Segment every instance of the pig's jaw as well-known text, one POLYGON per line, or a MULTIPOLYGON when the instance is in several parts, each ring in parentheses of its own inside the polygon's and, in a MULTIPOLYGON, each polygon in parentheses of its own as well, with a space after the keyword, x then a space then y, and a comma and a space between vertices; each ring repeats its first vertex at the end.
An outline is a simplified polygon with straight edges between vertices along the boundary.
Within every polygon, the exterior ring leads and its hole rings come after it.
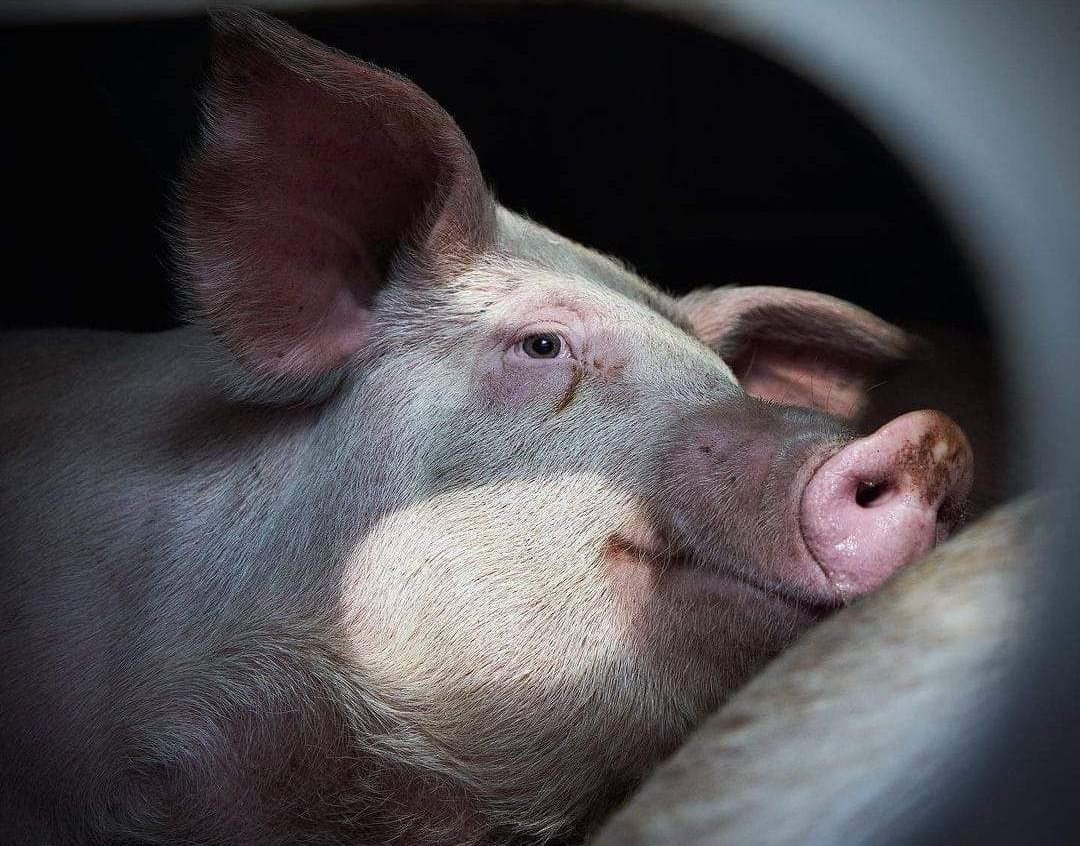
MULTIPOLYGON (((802 590, 782 584, 769 584, 755 577, 744 568, 703 565, 690 556, 679 553, 656 529, 643 522, 635 521, 632 528, 612 534, 603 547, 602 567, 618 594, 637 605, 653 602, 664 604, 669 600, 686 607, 701 603, 705 605, 705 613, 723 613, 730 604, 746 605, 752 603, 786 606, 798 612, 821 616, 841 605, 840 595, 811 598, 802 590)), ((807 553, 799 567, 819 569, 813 558, 807 553)))

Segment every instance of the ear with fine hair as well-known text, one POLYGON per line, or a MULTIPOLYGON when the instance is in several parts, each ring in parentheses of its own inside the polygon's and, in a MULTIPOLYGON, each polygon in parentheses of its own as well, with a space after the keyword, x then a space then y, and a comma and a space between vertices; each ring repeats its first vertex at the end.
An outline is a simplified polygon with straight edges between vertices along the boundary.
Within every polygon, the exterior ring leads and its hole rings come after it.
POLYGON ((683 297, 680 302, 697 335, 730 365, 747 394, 784 404, 814 408, 845 419, 855 419, 862 413, 873 385, 912 353, 915 341, 903 331, 855 305, 823 294, 781 287, 753 286, 698 290, 683 297))
POLYGON ((179 183, 176 245, 192 306, 230 353, 249 394, 258 396, 310 394, 326 388, 369 340, 373 302, 405 257, 448 272, 468 262, 491 241, 495 204, 485 186, 472 149, 451 117, 416 86, 401 77, 347 57, 259 13, 234 10, 216 13, 212 68, 205 95, 202 135, 179 183))

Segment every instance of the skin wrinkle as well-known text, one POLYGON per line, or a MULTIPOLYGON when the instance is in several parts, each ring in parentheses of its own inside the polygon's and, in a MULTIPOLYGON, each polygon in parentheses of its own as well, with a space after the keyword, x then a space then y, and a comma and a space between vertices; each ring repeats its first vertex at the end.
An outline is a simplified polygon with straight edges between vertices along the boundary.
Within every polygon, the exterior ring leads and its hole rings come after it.
POLYGON ((572 374, 566 391, 555 408, 553 413, 557 415, 566 410, 574 399, 576 390, 583 377, 584 371, 581 366, 575 366, 572 371, 572 374))

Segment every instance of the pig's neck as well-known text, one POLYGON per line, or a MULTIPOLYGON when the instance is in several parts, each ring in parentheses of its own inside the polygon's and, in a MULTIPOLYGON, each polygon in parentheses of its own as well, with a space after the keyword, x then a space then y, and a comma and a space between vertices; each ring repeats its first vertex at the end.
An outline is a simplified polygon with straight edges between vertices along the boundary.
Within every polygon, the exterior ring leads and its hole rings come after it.
MULTIPOLYGON (((309 406, 263 407, 230 401, 201 384, 190 384, 159 439, 166 445, 171 479, 163 501, 190 504, 158 525, 153 581, 162 586, 154 613, 171 621, 157 656, 190 674, 192 684, 143 697, 138 706, 142 755, 174 783, 155 794, 140 816, 196 821, 219 815, 263 842, 329 839, 351 829, 358 842, 395 842, 419 846, 505 842, 531 812, 535 830, 570 831, 627 789, 589 749, 603 732, 579 724, 541 766, 524 750, 516 760, 511 737, 499 752, 507 767, 500 775, 469 768, 459 754, 473 734, 465 717, 450 740, 432 731, 429 719, 369 677, 355 656, 355 631, 344 631, 341 592, 348 555, 374 523, 409 497, 401 479, 418 472, 419 457, 395 439, 393 417, 361 382, 324 403, 309 406), (552 774, 509 806, 502 785, 523 782, 522 770, 545 770, 552 774), (171 714, 203 710, 203 700, 218 704, 181 737, 171 714), (334 832, 308 831, 311 819, 339 820, 334 832), (179 749, 199 750, 180 767, 171 762, 179 749), (575 798, 567 802, 564 781, 576 772, 575 798)), ((553 726, 580 723, 552 713, 553 726)), ((520 702, 517 710, 543 709, 543 703, 520 702)), ((139 668, 135 675, 150 679, 156 669, 139 668)), ((230 828, 221 832, 224 841, 239 836, 230 828)))

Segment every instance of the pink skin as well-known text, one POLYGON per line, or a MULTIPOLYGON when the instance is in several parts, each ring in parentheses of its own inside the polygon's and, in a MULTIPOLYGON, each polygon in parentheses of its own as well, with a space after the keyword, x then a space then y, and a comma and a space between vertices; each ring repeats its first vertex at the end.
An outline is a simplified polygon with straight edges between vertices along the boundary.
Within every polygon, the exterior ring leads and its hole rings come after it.
POLYGON ((868 436, 854 440, 841 422, 817 413, 746 397, 730 399, 688 420, 684 430, 673 435, 673 449, 664 462, 662 494, 654 504, 652 532, 623 533, 611 547, 607 564, 627 558, 618 554, 630 547, 640 559, 657 561, 669 587, 689 594, 742 592, 739 585, 752 587, 802 608, 831 609, 873 590, 896 571, 924 555, 936 543, 947 538, 958 522, 972 481, 972 452, 958 425, 939 412, 923 411, 905 414, 868 436))
POLYGON ((845 446, 816 470, 806 487, 800 509, 801 526, 807 548, 837 591, 845 598, 870 592, 903 566, 921 557, 953 530, 973 480, 972 452, 965 436, 955 422, 939 412, 923 410, 902 415, 870 435, 845 446))

